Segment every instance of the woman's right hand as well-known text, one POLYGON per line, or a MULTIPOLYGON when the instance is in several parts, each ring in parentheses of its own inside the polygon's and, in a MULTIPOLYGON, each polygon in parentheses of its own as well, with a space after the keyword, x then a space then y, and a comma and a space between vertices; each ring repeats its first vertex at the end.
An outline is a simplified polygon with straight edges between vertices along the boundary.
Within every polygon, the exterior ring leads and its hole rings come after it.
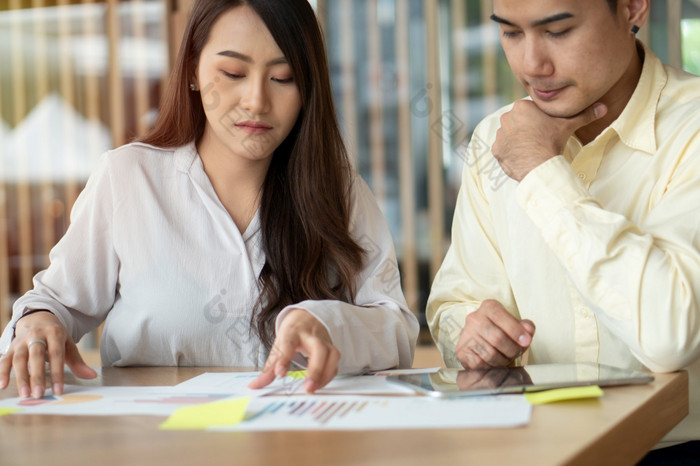
POLYGON ((97 373, 84 362, 75 344, 65 328, 53 313, 46 311, 41 311, 25 316, 18 320, 15 329, 15 336, 7 352, 0 359, 0 389, 6 388, 9 383, 10 370, 14 367, 17 389, 20 397, 28 397, 41 398, 45 390, 45 363, 48 359, 51 385, 54 394, 59 395, 63 393, 64 369, 66 363, 77 377, 89 379, 97 377, 97 373))

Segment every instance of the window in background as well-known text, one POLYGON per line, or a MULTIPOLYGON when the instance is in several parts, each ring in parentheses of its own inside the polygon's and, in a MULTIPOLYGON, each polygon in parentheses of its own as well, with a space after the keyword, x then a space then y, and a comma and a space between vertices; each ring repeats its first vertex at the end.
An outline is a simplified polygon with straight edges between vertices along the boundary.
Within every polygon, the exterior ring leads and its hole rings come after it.
POLYGON ((694 74, 700 75, 700 19, 696 18, 691 19, 686 19, 682 20, 681 28, 682 34, 682 63, 685 70, 694 74))
POLYGON ((163 81, 168 69, 168 53, 164 2, 153 0, 115 1, 104 2, 56 0, 11 1, 0 4, 0 104, 0 323, 3 327, 9 318, 12 304, 16 298, 30 288, 33 275, 48 265, 48 252, 68 228, 70 210, 101 153, 147 131, 155 117, 163 81))
POLYGON ((694 74, 700 75, 700 0, 695 0, 687 2, 683 5, 682 16, 680 27, 681 39, 681 55, 682 65, 685 70, 694 74))
POLYGON ((655 0, 652 4, 650 20, 642 39, 646 41, 658 56, 665 62, 695 74, 700 74, 700 0, 655 0))

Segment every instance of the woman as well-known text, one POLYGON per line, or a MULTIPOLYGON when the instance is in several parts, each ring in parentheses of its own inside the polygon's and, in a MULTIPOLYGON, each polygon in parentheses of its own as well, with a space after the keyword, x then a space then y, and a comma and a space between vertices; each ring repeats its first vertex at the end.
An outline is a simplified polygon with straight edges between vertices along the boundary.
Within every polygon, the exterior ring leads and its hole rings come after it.
POLYGON ((62 393, 64 363, 79 377, 89 378, 97 375, 81 359, 74 342, 103 322, 101 356, 103 365, 195 365, 264 366, 260 376, 250 386, 263 387, 288 370, 292 359, 308 367, 305 388, 309 393, 327 384, 335 374, 411 365, 418 326, 401 293, 393 247, 384 220, 367 186, 351 170, 335 119, 322 36, 313 11, 306 0, 211 0, 195 2, 157 124, 146 138, 106 153, 75 204, 69 229, 50 254, 51 265, 35 277, 34 288, 14 303, 13 318, 0 339, 0 389, 8 385, 10 369, 14 367, 19 395, 41 397, 44 391, 44 361, 48 358, 53 392, 62 393))

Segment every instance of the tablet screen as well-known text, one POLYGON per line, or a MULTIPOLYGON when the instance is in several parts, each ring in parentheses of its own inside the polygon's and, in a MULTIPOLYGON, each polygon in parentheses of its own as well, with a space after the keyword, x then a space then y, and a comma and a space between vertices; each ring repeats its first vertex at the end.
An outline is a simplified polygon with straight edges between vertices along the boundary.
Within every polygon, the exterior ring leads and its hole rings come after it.
POLYGON ((535 364, 522 367, 509 367, 480 370, 440 369, 440 371, 426 374, 420 374, 389 376, 387 380, 409 386, 419 392, 433 396, 445 397, 508 393, 517 393, 567 387, 591 385, 606 386, 648 383, 653 381, 653 376, 648 373, 623 369, 592 363, 567 363, 563 364, 535 364))

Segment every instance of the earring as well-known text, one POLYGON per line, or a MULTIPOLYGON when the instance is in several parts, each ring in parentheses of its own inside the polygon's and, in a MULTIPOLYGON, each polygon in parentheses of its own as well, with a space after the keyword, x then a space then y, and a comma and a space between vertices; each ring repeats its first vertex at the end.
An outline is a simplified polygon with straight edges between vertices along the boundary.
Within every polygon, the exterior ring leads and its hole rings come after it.
POLYGON ((635 25, 633 25, 631 29, 631 32, 636 35, 639 32, 640 28, 639 26, 635 25))
POLYGON ((195 84, 190 82, 189 87, 191 91, 196 91, 197 89, 195 84))

